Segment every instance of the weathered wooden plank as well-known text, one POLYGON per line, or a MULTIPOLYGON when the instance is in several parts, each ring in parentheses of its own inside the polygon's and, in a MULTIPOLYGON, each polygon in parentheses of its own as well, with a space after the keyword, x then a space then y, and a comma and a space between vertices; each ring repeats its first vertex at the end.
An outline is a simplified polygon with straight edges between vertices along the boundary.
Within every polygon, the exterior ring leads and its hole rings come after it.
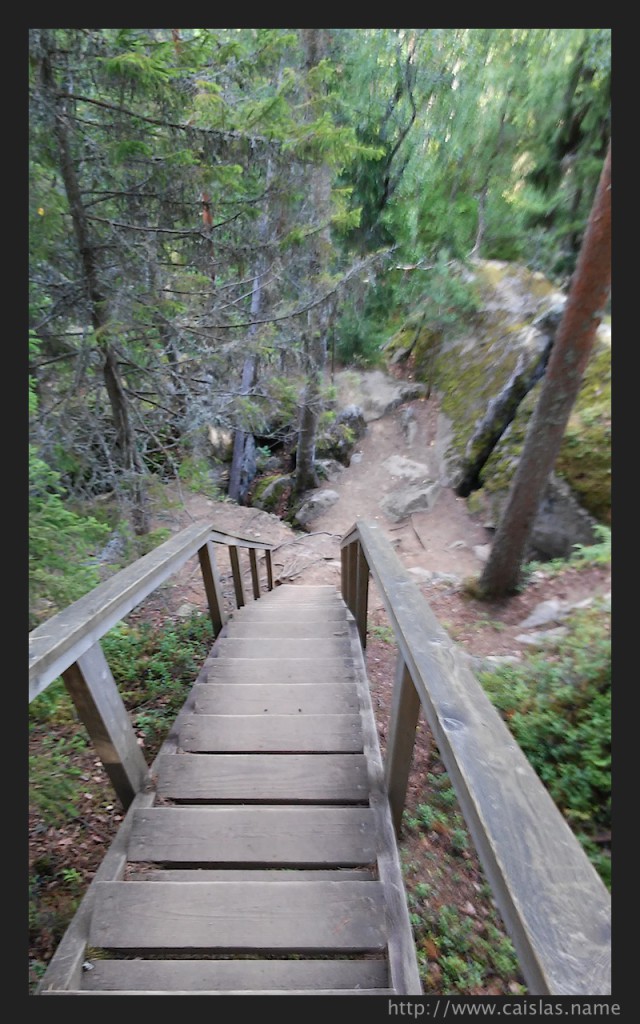
POLYGON ((305 658, 274 659, 262 661, 256 659, 225 657, 212 658, 208 672, 208 679, 211 684, 217 681, 252 684, 279 684, 330 683, 342 679, 353 679, 353 661, 351 657, 316 658, 312 661, 305 658))
POLYGON ((230 637, 223 637, 218 642, 219 657, 258 660, 300 658, 312 660, 319 658, 336 658, 348 656, 350 648, 346 640, 339 637, 324 637, 308 639, 292 638, 262 638, 259 644, 250 638, 230 637))
POLYGON ((159 807, 141 810, 134 819, 128 857, 132 861, 153 861, 163 863, 223 863, 277 865, 332 865, 355 866, 375 861, 375 836, 371 811, 366 807, 324 807, 238 806, 234 807, 159 807))
POLYGON ((152 949, 278 951, 316 952, 333 951, 381 951, 386 945, 382 888, 378 882, 287 882, 280 885, 258 882, 176 883, 98 882, 90 935, 91 946, 109 949, 152 949))
POLYGON ((100 644, 96 643, 63 672, 63 680, 119 799, 125 809, 129 807, 137 792, 141 791, 149 781, 149 772, 126 709, 119 693, 100 644))
POLYGON ((392 703, 386 748, 385 771, 385 782, 388 794, 395 831, 400 836, 402 819, 415 741, 415 736, 420 706, 420 700, 404 661, 400 655, 397 660, 395 682, 392 697, 392 703))
POLYGON ((237 541, 236 545, 244 548, 268 552, 273 548, 272 544, 257 541, 253 538, 246 537, 238 533, 220 532, 212 529, 210 532, 210 539, 227 547, 237 541))
POLYGON ((318 639, 347 637, 348 633, 348 624, 345 616, 343 620, 326 622, 312 620, 289 622, 279 620, 254 619, 250 620, 240 619, 235 619, 228 624, 226 636, 232 638, 243 638, 258 639, 258 645, 262 650, 262 639, 266 638, 275 639, 298 639, 303 638, 318 639))
POLYGON ((224 683, 218 682, 195 686, 195 698, 194 709, 197 713, 223 715, 279 715, 306 714, 311 715, 338 714, 359 711, 359 700, 353 682, 328 684, 316 683, 271 683, 267 684, 245 683, 224 683))
POLYGON ((112 577, 29 633, 29 696, 30 702, 121 619, 202 547, 211 531, 211 524, 196 523, 179 533, 112 577))
POLYGON ((375 990, 388 987, 388 970, 385 960, 257 960, 119 960, 97 959, 92 962, 93 969, 85 975, 85 985, 98 990, 124 989, 135 990, 165 990, 179 989, 187 993, 205 989, 218 990, 301 990, 336 989, 343 995, 347 989, 375 990))
POLYGON ((222 593, 221 584, 215 556, 214 545, 209 541, 199 549, 198 553, 209 610, 215 637, 219 634, 227 619, 222 593))
POLYGON ((395 989, 345 990, 341 989, 293 990, 208 990, 187 991, 177 990, 166 991, 161 989, 148 991, 119 989, 110 991, 95 990, 45 991, 43 995, 90 996, 190 996, 194 995, 207 996, 310 996, 367 996, 396 995, 395 989))
POLYGON ((158 794, 177 800, 208 801, 233 800, 247 802, 291 802, 364 803, 368 797, 368 784, 365 758, 360 754, 329 754, 325 755, 303 754, 183 754, 158 757, 158 794))
POLYGON ((288 602, 285 608, 271 602, 268 595, 263 595, 261 601, 247 606, 240 612, 235 612, 232 621, 237 622, 281 622, 293 623, 300 622, 305 623, 318 621, 321 614, 323 621, 340 622, 347 622, 349 613, 344 605, 332 604, 328 606, 323 602, 323 607, 319 609, 317 604, 310 604, 306 603, 296 604, 288 602))
POLYGON ((356 681, 360 696, 363 737, 370 792, 369 804, 374 814, 377 839, 377 868, 384 895, 388 937, 388 954, 391 986, 397 991, 409 995, 420 995, 422 991, 413 932, 409 916, 401 864, 384 781, 384 772, 376 723, 371 702, 371 697, 364 659, 356 624, 353 620, 351 625, 356 681))
POLYGON ((268 881, 274 883, 289 881, 340 881, 347 880, 356 881, 377 880, 373 869, 357 868, 307 869, 279 868, 275 869, 245 869, 223 868, 214 869, 208 868, 193 867, 168 869, 152 868, 145 868, 139 871, 128 869, 127 880, 188 882, 207 881, 268 881))
POLYGON ((529 990, 535 994, 607 994, 611 991, 610 962, 610 895, 549 794, 456 647, 444 631, 376 524, 360 523, 359 535, 402 655, 416 686, 424 712, 459 800, 467 824, 506 925, 514 943, 529 990))
POLYGON ((240 565, 238 547, 233 545, 228 548, 232 573, 236 604, 238 608, 242 608, 245 604, 242 576, 240 565))
POLYGON ((362 736, 360 722, 360 714, 350 714, 307 715, 301 714, 259 716, 253 715, 213 715, 193 714, 186 719, 180 733, 180 744, 183 750, 193 752, 237 753, 241 752, 254 753, 264 752, 281 753, 349 753, 362 751, 362 736))
POLYGON ((285 584, 276 587, 269 601, 283 604, 290 602, 316 603, 318 602, 332 604, 338 600, 338 594, 334 586, 328 585, 310 586, 302 585, 285 584))

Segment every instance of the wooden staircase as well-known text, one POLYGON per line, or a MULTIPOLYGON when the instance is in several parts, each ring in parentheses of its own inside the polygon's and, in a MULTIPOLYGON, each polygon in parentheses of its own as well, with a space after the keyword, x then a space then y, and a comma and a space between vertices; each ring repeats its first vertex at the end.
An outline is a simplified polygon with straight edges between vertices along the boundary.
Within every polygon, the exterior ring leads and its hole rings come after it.
MULTIPOLYGON (((117 879, 94 881, 93 905, 79 994, 421 994, 416 957, 360 641, 354 619, 334 588, 284 585, 236 612, 224 627, 175 727, 176 742, 154 762, 155 793, 131 811, 131 823, 117 879)), ((41 994, 75 994, 67 990, 44 990, 41 994)))

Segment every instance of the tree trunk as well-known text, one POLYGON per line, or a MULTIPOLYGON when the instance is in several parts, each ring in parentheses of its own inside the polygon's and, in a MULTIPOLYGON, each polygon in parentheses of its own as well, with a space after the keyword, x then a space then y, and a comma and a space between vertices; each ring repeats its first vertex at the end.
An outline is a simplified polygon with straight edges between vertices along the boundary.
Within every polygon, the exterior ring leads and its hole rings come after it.
MULTIPOLYGON (((249 488, 251 480, 246 468, 248 458, 250 459, 255 449, 255 440, 252 434, 238 427, 235 432, 232 459, 228 489, 228 497, 240 504, 246 503, 249 488)), ((241 395, 248 395, 257 382, 258 370, 258 356, 253 353, 245 358, 242 375, 241 390, 241 395)), ((256 287, 257 277, 254 281, 254 290, 256 287)), ((256 290, 259 295, 259 282, 256 290)), ((252 300, 252 314, 254 309, 252 300)))
POLYGON ((531 419, 522 452, 488 560, 479 581, 479 591, 483 597, 498 598, 514 592, 519 584, 522 563, 538 509, 550 473, 558 455, 571 411, 579 392, 585 370, 609 294, 611 275, 611 156, 609 147, 605 160, 563 315, 552 350, 539 399, 531 419))
MULTIPOLYGON (((316 435, 321 399, 322 375, 326 364, 329 311, 321 306, 308 314, 308 331, 306 349, 307 367, 307 378, 302 397, 299 422, 294 493, 298 498, 304 491, 318 486, 319 482, 315 466, 316 435)), ((321 163, 312 168, 310 190, 313 200, 313 212, 316 223, 325 225, 314 237, 311 255, 311 277, 322 275, 327 266, 331 249, 331 239, 329 225, 331 197, 331 172, 327 163, 321 163)), ((307 73, 323 59, 327 45, 325 30, 305 29, 300 31, 305 53, 305 61, 307 73)))
POLYGON ((92 242, 69 140, 67 116, 59 104, 51 63, 51 51, 47 32, 41 35, 43 50, 40 64, 41 80, 53 115, 53 131, 58 147, 61 173, 65 189, 85 283, 92 324, 103 359, 103 375, 117 439, 119 461, 131 490, 132 502, 132 522, 136 534, 143 535, 149 531, 142 477, 142 467, 136 446, 136 440, 129 413, 129 404, 118 370, 116 355, 106 336, 109 321, 105 297, 100 286, 95 246, 92 242))

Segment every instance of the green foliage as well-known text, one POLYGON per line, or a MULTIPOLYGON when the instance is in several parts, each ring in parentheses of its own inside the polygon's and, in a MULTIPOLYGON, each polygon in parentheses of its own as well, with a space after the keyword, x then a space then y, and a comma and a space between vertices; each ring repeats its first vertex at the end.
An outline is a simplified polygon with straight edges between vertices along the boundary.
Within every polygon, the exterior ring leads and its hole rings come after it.
POLYGON ((525 564, 523 568, 523 578, 521 589, 535 572, 544 574, 545 577, 551 577, 562 574, 569 567, 584 569, 594 565, 609 565, 611 561, 611 528, 603 524, 596 524, 593 529, 597 539, 592 545, 575 544, 573 554, 567 559, 560 558, 542 562, 534 560, 525 564))
POLYGON ((221 492, 213 481, 210 467, 208 462, 205 458, 194 456, 185 456, 180 463, 178 474, 181 481, 191 490, 197 493, 205 494, 213 500, 222 500, 221 492))
POLYGON ((368 632, 369 636, 383 643, 393 646, 395 643, 395 635, 393 630, 390 626, 373 624, 368 626, 368 632))
POLYGON ((99 582, 99 573, 92 559, 97 547, 106 540, 110 529, 90 516, 79 516, 65 505, 59 474, 50 469, 38 455, 35 446, 29 446, 29 582, 30 628, 34 627, 42 617, 46 617, 82 596, 99 582))
POLYGON ((121 624, 105 635, 101 642, 112 673, 127 707, 131 713, 135 728, 143 736, 146 749, 155 750, 162 741, 171 723, 182 706, 212 642, 213 636, 211 623, 208 616, 194 612, 189 618, 156 630, 144 623, 134 626, 121 624))
POLYGON ((55 739, 45 736, 42 742, 42 753, 29 756, 29 801, 46 823, 53 826, 64 824, 79 814, 80 802, 79 782, 82 774, 81 770, 70 764, 69 759, 73 752, 86 746, 86 739, 79 734, 70 738, 55 739))
MULTIPOLYGON (((533 654, 522 666, 500 667, 493 673, 482 673, 479 677, 487 693, 502 715, 514 736, 590 855, 596 852, 593 836, 611 828, 611 658, 609 616, 599 606, 578 611, 569 622, 570 633, 554 646, 546 646, 544 653, 533 654)), ((593 862, 606 883, 610 885, 610 866, 606 851, 598 850, 593 862)))

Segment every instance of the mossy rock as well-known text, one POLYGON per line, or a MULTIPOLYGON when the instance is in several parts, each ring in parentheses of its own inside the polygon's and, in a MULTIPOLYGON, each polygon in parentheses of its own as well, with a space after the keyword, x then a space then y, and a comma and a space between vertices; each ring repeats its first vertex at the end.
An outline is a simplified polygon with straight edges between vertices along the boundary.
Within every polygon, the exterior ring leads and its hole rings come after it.
POLYGON ((281 500, 286 493, 291 490, 293 482, 291 476, 275 474, 263 477, 256 484, 251 501, 252 506, 268 512, 275 512, 281 500))

